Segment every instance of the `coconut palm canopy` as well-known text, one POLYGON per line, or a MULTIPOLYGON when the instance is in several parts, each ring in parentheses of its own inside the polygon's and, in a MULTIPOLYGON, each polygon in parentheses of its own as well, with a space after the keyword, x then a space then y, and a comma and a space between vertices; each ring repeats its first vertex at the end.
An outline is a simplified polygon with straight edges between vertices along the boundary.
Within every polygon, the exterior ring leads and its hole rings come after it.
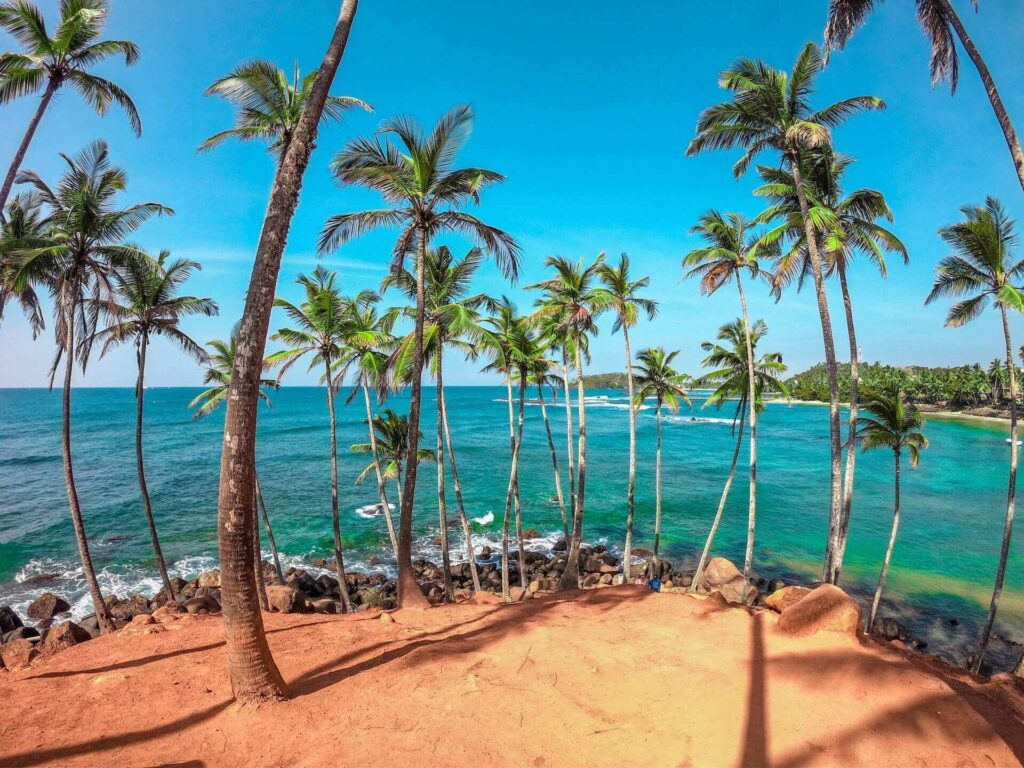
MULTIPOLYGON (((742 320, 737 319, 721 327, 717 336, 718 342, 702 342, 701 347, 707 354, 701 363, 708 370, 700 379, 699 383, 716 387, 705 401, 704 407, 711 406, 719 408, 729 399, 738 398, 737 415, 745 409, 749 391, 745 334, 742 320)), ((755 351, 756 410, 763 413, 765 405, 764 394, 776 393, 789 398, 788 388, 781 377, 787 370, 780 353, 765 353, 760 358, 756 357, 757 345, 767 333, 767 326, 762 319, 754 322, 751 331, 751 338, 755 351)))
MULTIPOLYGON (((231 375, 237 353, 238 324, 236 323, 227 341, 216 339, 206 342, 209 349, 209 365, 204 375, 204 384, 214 385, 199 394, 188 404, 188 408, 193 409, 193 418, 198 419, 209 414, 224 404, 230 387, 231 375)), ((273 407, 266 390, 279 388, 280 384, 279 379, 261 378, 259 396, 268 407, 273 407)), ((265 363, 264 370, 270 369, 270 365, 265 363)))

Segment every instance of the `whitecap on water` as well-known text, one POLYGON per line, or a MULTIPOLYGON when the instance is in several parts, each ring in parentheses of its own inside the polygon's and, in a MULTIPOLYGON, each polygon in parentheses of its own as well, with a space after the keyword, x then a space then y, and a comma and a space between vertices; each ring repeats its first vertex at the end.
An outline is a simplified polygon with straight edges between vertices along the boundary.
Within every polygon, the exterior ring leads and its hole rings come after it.
MULTIPOLYGON (((378 502, 361 506, 354 510, 354 514, 366 519, 373 519, 380 516, 383 511, 383 507, 382 503, 378 502)), ((393 503, 388 503, 389 510, 393 512, 397 509, 393 503)))

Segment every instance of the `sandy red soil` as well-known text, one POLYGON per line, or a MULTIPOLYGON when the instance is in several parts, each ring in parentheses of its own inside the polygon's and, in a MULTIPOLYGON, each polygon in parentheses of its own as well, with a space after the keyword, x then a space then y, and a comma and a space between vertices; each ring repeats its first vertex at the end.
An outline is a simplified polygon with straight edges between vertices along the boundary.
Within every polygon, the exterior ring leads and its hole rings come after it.
POLYGON ((293 695, 288 702, 239 707, 231 699, 220 622, 216 617, 186 618, 153 635, 129 629, 76 647, 17 672, 0 672, 0 766, 383 766, 806 766, 1016 766, 1024 759, 1024 698, 1012 682, 981 683, 937 661, 833 632, 793 639, 777 629, 774 613, 754 614, 677 594, 656 594, 624 587, 527 601, 513 606, 467 605, 394 613, 392 623, 375 613, 347 616, 267 615, 268 638, 293 695))

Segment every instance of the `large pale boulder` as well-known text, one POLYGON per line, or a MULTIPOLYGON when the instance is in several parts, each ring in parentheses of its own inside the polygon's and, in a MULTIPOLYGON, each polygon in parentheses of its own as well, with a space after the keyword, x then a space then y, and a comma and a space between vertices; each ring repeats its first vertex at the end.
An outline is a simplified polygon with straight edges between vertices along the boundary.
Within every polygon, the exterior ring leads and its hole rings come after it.
POLYGON ((201 573, 197 579, 197 586, 200 588, 206 588, 215 589, 220 588, 220 569, 213 569, 208 571, 201 573))
POLYGON ((718 592, 730 603, 744 604, 744 582, 742 573, 732 562, 725 558, 715 557, 707 563, 697 588, 709 593, 718 592))
POLYGON ((37 653, 34 645, 29 639, 19 639, 11 642, 0 645, 0 665, 12 670, 20 669, 28 666, 37 653))
POLYGON ((274 585, 266 587, 266 591, 269 607, 272 612, 289 613, 300 613, 306 611, 306 601, 298 591, 287 586, 274 585))
POLYGON ((785 586, 769 594, 764 600, 765 605, 776 612, 781 613, 785 610, 798 602, 806 596, 811 593, 812 590, 806 587, 798 586, 785 586))
POLYGON ((823 631, 833 631, 854 634, 859 633, 861 626, 861 611, 859 605, 841 589, 831 584, 823 584, 813 590, 799 601, 782 611, 778 624, 780 630, 791 635, 808 635, 823 631))

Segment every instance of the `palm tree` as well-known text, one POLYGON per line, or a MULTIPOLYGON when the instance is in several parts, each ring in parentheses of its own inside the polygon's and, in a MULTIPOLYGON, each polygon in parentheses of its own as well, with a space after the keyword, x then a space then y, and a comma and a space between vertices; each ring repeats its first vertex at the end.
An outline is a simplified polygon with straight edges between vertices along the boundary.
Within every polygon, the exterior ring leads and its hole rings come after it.
POLYGON ((135 392, 136 400, 136 458, 141 497, 158 566, 167 596, 173 600, 174 591, 160 545, 145 475, 143 448, 143 416, 147 352, 151 337, 158 336, 168 339, 200 364, 208 363, 208 354, 179 327, 183 317, 199 314, 212 317, 219 310, 213 299, 179 295, 179 291, 194 271, 202 269, 196 261, 180 259, 171 261, 169 251, 162 251, 156 259, 142 254, 115 268, 112 275, 113 294, 101 300, 96 308, 109 320, 107 327, 96 333, 95 340, 102 343, 101 357, 114 347, 130 342, 135 345, 138 370, 135 392))
POLYGON ((1000 403, 1004 398, 1004 389, 1007 376, 1007 370, 1005 364, 999 358, 995 358, 991 362, 987 371, 988 380, 992 390, 994 403, 1000 403))
MULTIPOLYGON (((200 152, 208 151, 231 137, 243 142, 255 140, 267 141, 269 152, 280 158, 290 142, 316 79, 317 69, 301 77, 297 64, 290 83, 285 72, 269 61, 258 59, 241 63, 229 74, 219 79, 207 88, 206 95, 222 97, 237 108, 235 127, 217 133, 205 140, 199 147, 200 152)), ((321 124, 340 123, 347 112, 355 108, 374 111, 368 103, 352 97, 327 95, 320 118, 321 124)))
POLYGON ((632 280, 629 273, 630 262, 627 254, 621 253, 618 266, 605 263, 600 268, 600 278, 608 294, 609 306, 616 316, 612 331, 622 330, 625 350, 627 385, 629 401, 629 431, 630 451, 627 490, 627 519, 623 558, 624 579, 629 583, 632 554, 636 468, 636 410, 632 405, 634 397, 633 365, 628 330, 637 323, 641 314, 646 314, 649 320, 653 320, 658 311, 657 302, 640 296, 639 291, 649 285, 649 277, 632 280))
MULTIPOLYGON (((421 406, 421 374, 424 362, 425 284, 426 254, 434 237, 446 232, 465 233, 496 259, 506 275, 514 278, 518 270, 519 247, 511 236, 462 210, 471 202, 478 202, 482 189, 504 179, 499 173, 479 168, 454 168, 454 160, 472 125, 472 109, 461 105, 447 112, 427 135, 411 118, 400 117, 389 120, 378 131, 383 137, 353 139, 332 161, 332 171, 340 183, 362 186, 380 193, 389 208, 333 215, 326 221, 319 243, 320 253, 331 252, 364 233, 381 228, 400 228, 392 265, 396 270, 410 253, 415 253, 415 275, 417 286, 413 364, 411 369, 409 456, 417 457, 421 406), (397 137, 401 148, 390 137, 397 137)), ((427 607, 411 569, 412 516, 415 497, 417 464, 415 459, 409 463, 400 514, 398 578, 398 605, 427 607)))
MULTIPOLYGON (((851 156, 833 152, 830 146, 804 155, 806 186, 811 215, 819 240, 818 246, 826 261, 826 275, 838 275, 844 306, 850 352, 850 397, 846 464, 838 545, 833 561, 832 582, 838 582, 844 556, 852 508, 856 454, 855 437, 858 414, 859 368, 859 352, 851 299, 847 278, 847 270, 857 252, 863 253, 877 268, 884 279, 887 274, 886 253, 895 253, 907 263, 909 258, 906 248, 896 235, 878 223, 879 218, 890 223, 894 217, 882 193, 869 189, 859 189, 844 196, 841 177, 854 160, 851 156)), ((793 244, 784 252, 779 252, 775 279, 775 294, 779 297, 782 287, 798 276, 798 290, 810 272, 810 263, 793 176, 782 168, 759 166, 758 171, 766 183, 754 192, 767 198, 773 205, 758 217, 764 220, 781 219, 781 223, 767 237, 772 240, 787 234, 793 244)))
POLYGON ((0 217, 0 322, 7 302, 17 300, 29 322, 34 339, 45 329, 44 313, 34 286, 26 282, 17 292, 13 286, 17 270, 17 253, 31 249, 45 240, 45 223, 41 200, 34 194, 19 194, 8 202, 4 217, 0 217))
POLYGON ((343 0, 329 44, 288 145, 277 164, 250 279, 238 335, 238 350, 231 379, 233 389, 225 421, 225 438, 221 461, 221 478, 218 505, 218 538, 226 643, 233 694, 240 701, 278 700, 285 696, 285 685, 267 644, 255 591, 251 538, 255 529, 251 503, 255 486, 255 446, 259 384, 264 363, 264 353, 275 291, 288 233, 329 91, 342 58, 359 0, 343 0))
MULTIPOLYGON (((389 311, 381 315, 376 308, 380 296, 363 291, 359 294, 364 299, 360 302, 349 299, 346 303, 346 320, 344 326, 344 344, 347 356, 341 361, 342 371, 336 379, 340 382, 349 368, 354 367, 357 375, 357 385, 363 394, 369 438, 382 514, 386 522, 389 537, 396 560, 398 556, 398 543, 391 511, 392 507, 388 500, 384 473, 381 469, 373 424, 373 412, 370 395, 370 387, 376 388, 381 399, 385 390, 391 352, 396 342, 391 332, 397 314, 389 311)), ((346 402, 350 403, 355 394, 355 387, 346 402)))
POLYGON ((745 152, 733 167, 734 175, 741 176, 757 156, 765 150, 778 151, 792 172, 805 233, 822 329, 826 367, 829 381, 831 476, 829 531, 823 567, 823 580, 829 580, 833 573, 832 561, 838 548, 838 533, 842 510, 841 485, 841 437, 838 374, 833 337, 820 254, 815 236, 801 166, 805 152, 830 144, 830 131, 857 112, 884 108, 884 102, 876 97, 862 96, 844 99, 820 110, 812 110, 809 100, 813 92, 814 79, 823 67, 821 53, 814 44, 808 43, 799 54, 791 73, 775 70, 763 61, 744 59, 737 60, 720 76, 720 85, 734 94, 733 99, 704 109, 698 121, 697 135, 688 145, 687 154, 691 156, 708 149, 742 148, 745 152))
POLYGON ((326 386, 330 431, 331 499, 332 526, 336 572, 343 612, 350 612, 351 606, 345 576, 338 493, 338 473, 334 365, 344 357, 343 343, 346 332, 345 302, 336 284, 337 274, 319 265, 311 275, 299 275, 295 282, 304 289, 305 298, 300 306, 279 297, 274 302, 274 306, 283 309, 296 328, 280 328, 271 338, 287 345, 286 349, 271 354, 266 361, 272 366, 280 365, 279 379, 296 363, 303 358, 309 358, 309 371, 322 367, 321 383, 326 386))
POLYGON ((929 445, 922 431, 923 421, 917 408, 907 402, 901 392, 886 394, 874 391, 865 392, 864 408, 867 414, 859 418, 857 426, 857 439, 864 451, 880 448, 890 448, 894 455, 894 514, 892 528, 867 624, 867 632, 873 631, 878 608, 887 577, 900 520, 900 487, 902 452, 906 449, 910 459, 911 467, 917 467, 920 457, 920 451, 929 445))
POLYGON ((111 291, 111 274, 114 267, 139 254, 136 249, 124 244, 124 240, 153 215, 173 212, 157 203, 143 203, 120 208, 116 197, 126 188, 127 176, 123 170, 111 165, 105 142, 94 142, 75 156, 59 155, 68 167, 59 183, 52 188, 33 171, 19 173, 19 181, 33 187, 45 210, 43 240, 30 250, 14 254, 17 264, 11 287, 17 293, 32 284, 47 284, 54 304, 57 352, 50 375, 51 386, 63 356, 64 361, 62 449, 66 490, 83 570, 102 631, 109 631, 113 626, 93 568, 74 476, 71 443, 71 395, 72 373, 76 359, 84 371, 90 355, 97 314, 91 308, 111 291))
MULTIPOLYGON (((738 399, 733 425, 737 440, 730 469, 709 535, 693 578, 694 585, 699 583, 719 525, 730 490, 743 437, 743 424, 746 414, 762 413, 764 409, 764 393, 775 390, 788 398, 788 390, 781 377, 786 369, 780 353, 766 353, 758 359, 755 354, 758 344, 767 332, 767 325, 760 319, 750 326, 741 318, 720 327, 717 337, 720 343, 704 342, 701 347, 708 353, 702 363, 703 367, 712 369, 700 379, 700 383, 715 385, 715 389, 705 402, 704 407, 711 405, 718 409, 728 399, 738 399), (754 357, 755 365, 749 366, 748 355, 754 357), (752 374, 755 384, 751 387, 748 379, 752 374), (753 397, 753 407, 748 400, 753 397)), ((748 533, 744 569, 745 584, 749 585, 753 556, 755 519, 748 517, 748 533)), ((756 438, 752 432, 751 441, 756 438)))
POLYGON ((1010 463, 1006 514, 1000 559, 989 611, 973 666, 975 673, 980 670, 995 618, 1003 584, 1011 538, 1015 507, 1015 492, 1018 457, 1017 436, 1017 381, 1007 309, 1024 312, 1024 297, 1015 282, 1024 278, 1024 261, 1015 261, 1018 240, 1014 221, 1009 218, 999 201, 989 196, 984 207, 964 206, 961 210, 966 220, 939 230, 940 237, 955 252, 940 261, 934 285, 926 300, 926 304, 943 297, 967 297, 956 302, 949 310, 945 323, 946 327, 959 327, 977 318, 991 299, 1001 315, 1009 381, 1011 423, 1010 444, 1010 463))
MULTIPOLYGON (((556 499, 561 515, 564 536, 567 543, 570 535, 568 521, 567 509, 563 493, 560 472, 558 464, 557 455, 547 410, 547 403, 544 397, 544 386, 550 388, 553 397, 557 402, 557 390, 564 385, 563 378, 549 372, 558 366, 554 361, 545 358, 538 361, 530 376, 531 383, 536 385, 538 398, 552 461, 556 499)), ((548 339, 541 333, 540 340, 550 349, 548 339)))
MULTIPOLYGON (((188 408, 193 409, 193 418, 197 420, 211 413, 227 401, 234 364, 238 350, 239 323, 232 328, 228 342, 217 339, 207 342, 207 346, 211 348, 212 353, 208 353, 208 366, 204 376, 204 383, 214 385, 199 394, 188 404, 188 408)), ((258 474, 254 474, 254 486, 257 503, 262 516, 279 583, 284 585, 284 574, 271 524, 259 483, 258 474)), ((272 404, 266 392, 267 389, 278 389, 280 385, 279 380, 260 378, 259 398, 270 408, 272 404)), ((258 524, 254 523, 254 530, 258 532, 258 524)), ((264 371, 270 366, 264 363, 264 371)), ((258 562, 254 567, 260 567, 258 562)))
MULTIPOLYGON (((647 399, 653 398, 655 402, 656 421, 655 524, 653 554, 655 565, 659 562, 662 509, 662 409, 666 405, 672 413, 678 413, 681 401, 692 406, 688 393, 690 377, 675 370, 671 363, 678 354, 678 350, 667 353, 662 347, 642 349, 637 355, 637 363, 631 366, 636 369, 636 381, 638 388, 632 401, 634 408, 640 408, 647 399)), ((624 576, 629 581, 628 570, 624 576)))
MULTIPOLYGON (((357 453, 376 453, 372 461, 359 475, 356 482, 360 483, 380 465, 385 478, 394 480, 399 497, 404 493, 402 479, 407 457, 409 424, 407 416, 399 415, 389 408, 382 408, 378 415, 372 417, 371 423, 374 435, 373 442, 352 444, 350 451, 357 453)), ((421 447, 418 451, 417 461, 433 461, 437 458, 432 450, 421 447)))
MULTIPOLYGON (((953 94, 958 84, 959 64, 954 37, 954 32, 976 67, 1005 138, 1020 184, 1024 189, 1024 152, 988 67, 949 0, 915 0, 918 20, 931 45, 930 70, 932 85, 948 80, 953 94)), ((826 50, 843 48, 876 5, 875 0, 830 0, 824 39, 826 50)), ((977 0, 971 0, 976 11, 978 4, 977 0)))
POLYGON ((598 280, 605 254, 600 254, 594 262, 584 268, 582 259, 574 263, 560 256, 547 257, 545 264, 555 270, 555 277, 526 287, 544 291, 544 296, 539 301, 534 317, 552 334, 558 334, 573 351, 576 376, 578 419, 577 464, 577 478, 572 530, 567 552, 567 563, 560 580, 559 589, 578 588, 578 563, 585 504, 586 456, 586 420, 583 375, 583 356, 588 336, 597 332, 596 317, 610 305, 611 299, 606 290, 593 284, 598 280))
MULTIPOLYGON (((478 248, 471 248, 461 260, 456 260, 447 246, 441 246, 427 252, 425 270, 424 360, 436 383, 437 448, 436 452, 439 519, 446 600, 453 601, 445 488, 444 450, 447 445, 460 520, 463 530, 472 582, 478 592, 480 584, 470 523, 466 513, 447 413, 443 373, 444 352, 448 348, 455 348, 473 360, 477 354, 476 345, 485 333, 479 308, 493 303, 485 294, 469 295, 471 280, 483 262, 483 252, 478 248)), ((396 347, 393 369, 399 379, 407 379, 411 371, 415 347, 414 334, 410 334, 396 347)), ((416 279, 407 269, 387 274, 381 284, 382 292, 393 286, 399 287, 412 301, 416 299, 416 279)))
POLYGON ((684 267, 691 267, 686 277, 700 276, 700 291, 709 296, 728 282, 735 280, 741 304, 748 391, 745 398, 749 411, 750 450, 749 465, 748 525, 747 561, 745 565, 745 578, 748 585, 753 551, 753 541, 756 516, 757 419, 753 346, 746 301, 742 283, 742 271, 747 269, 753 279, 759 276, 758 249, 761 244, 759 236, 751 230, 751 223, 739 213, 725 214, 712 210, 702 216, 697 224, 691 229, 691 233, 700 234, 706 245, 690 252, 683 260, 684 267))
POLYGON ((0 56, 0 104, 7 104, 22 96, 42 91, 42 97, 16 152, 0 190, 0 212, 4 209, 19 169, 44 113, 57 91, 65 85, 71 86, 102 117, 113 102, 123 109, 135 134, 141 134, 141 122, 133 101, 118 85, 88 71, 112 56, 123 55, 126 65, 134 64, 139 55, 138 47, 128 40, 99 40, 107 20, 108 4, 106 0, 63 0, 60 5, 60 20, 52 38, 47 31, 45 21, 39 9, 27 0, 9 0, 0 5, 0 26, 21 45, 22 53, 6 52, 0 56))

